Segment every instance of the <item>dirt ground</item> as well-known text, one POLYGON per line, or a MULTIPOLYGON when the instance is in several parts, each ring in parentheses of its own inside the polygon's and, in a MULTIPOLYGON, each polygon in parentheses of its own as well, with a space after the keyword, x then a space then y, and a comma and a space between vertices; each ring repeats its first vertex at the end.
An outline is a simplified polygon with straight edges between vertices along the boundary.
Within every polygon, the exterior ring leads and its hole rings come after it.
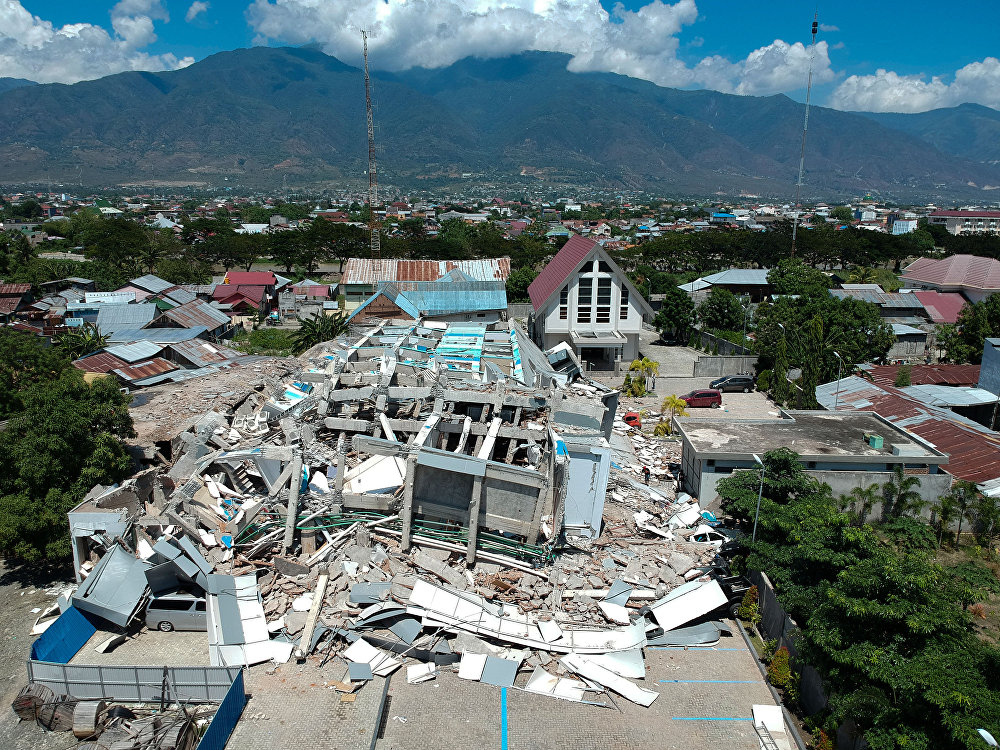
POLYGON ((29 634, 38 614, 35 609, 42 610, 55 602, 57 597, 72 583, 71 567, 26 566, 10 567, 0 561, 0 682, 0 748, 7 750, 60 750, 70 743, 66 733, 49 733, 38 726, 19 722, 17 717, 10 708, 11 703, 21 688, 27 684, 26 664, 34 637, 29 634))

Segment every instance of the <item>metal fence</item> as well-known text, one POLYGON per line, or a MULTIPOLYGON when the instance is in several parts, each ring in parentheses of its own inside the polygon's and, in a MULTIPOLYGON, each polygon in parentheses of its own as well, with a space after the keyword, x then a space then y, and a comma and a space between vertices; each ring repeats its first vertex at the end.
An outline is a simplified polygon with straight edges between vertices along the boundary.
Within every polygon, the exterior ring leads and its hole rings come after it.
POLYGON ((240 670, 198 745, 198 750, 224 750, 230 736, 237 724, 247 703, 247 699, 244 686, 244 672, 240 670))
POLYGON ((71 606, 64 611, 33 643, 30 656, 32 660, 65 664, 77 653, 96 632, 96 628, 83 612, 71 606))
POLYGON ((46 685, 57 694, 66 694, 78 699, 111 699, 122 702, 152 702, 160 700, 194 702, 219 702, 224 700, 241 671, 239 667, 189 667, 77 665, 29 660, 27 666, 29 683, 46 685))

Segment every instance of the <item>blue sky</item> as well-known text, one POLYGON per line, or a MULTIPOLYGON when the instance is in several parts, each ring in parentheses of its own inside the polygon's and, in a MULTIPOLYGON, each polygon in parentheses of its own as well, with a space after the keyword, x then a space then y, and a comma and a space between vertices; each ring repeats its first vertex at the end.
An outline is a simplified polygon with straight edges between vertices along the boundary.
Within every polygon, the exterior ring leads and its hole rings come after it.
POLYGON ((183 66, 215 52, 259 44, 318 44, 329 53, 355 63, 360 51, 359 26, 377 30, 370 49, 378 67, 440 66, 470 54, 497 56, 525 49, 546 49, 573 53, 570 70, 608 70, 683 88, 709 88, 735 93, 761 95, 784 93, 802 100, 809 58, 809 30, 815 8, 822 26, 814 59, 814 102, 846 109, 918 111, 970 101, 1000 108, 999 5, 995 0, 963 0, 957 13, 942 12, 942 6, 921 0, 904 3, 857 2, 849 0, 811 4, 782 0, 754 4, 720 0, 628 0, 620 5, 604 0, 321 0, 122 0, 116 2, 53 0, 0 0, 0 75, 68 82, 130 69, 169 69, 183 66))

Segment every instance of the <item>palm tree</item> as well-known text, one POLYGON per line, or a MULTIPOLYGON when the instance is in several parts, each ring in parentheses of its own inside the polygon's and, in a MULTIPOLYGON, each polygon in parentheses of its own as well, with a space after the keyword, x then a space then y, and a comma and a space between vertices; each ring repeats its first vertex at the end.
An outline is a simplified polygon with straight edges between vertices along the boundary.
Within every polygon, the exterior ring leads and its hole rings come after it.
POLYGON ((93 324, 86 323, 82 326, 71 329, 56 336, 56 346, 64 351, 71 359, 75 360, 104 348, 107 344, 108 336, 101 334, 93 324))
POLYGON ((644 356, 641 360, 637 359, 632 362, 629 368, 630 371, 642 373, 643 377, 658 374, 659 366, 659 362, 651 360, 644 356))
POLYGON ((856 517, 858 527, 863 526, 868 516, 878 499, 878 490, 877 485, 868 485, 864 487, 857 487, 853 488, 849 496, 845 498, 846 502, 845 505, 850 508, 850 512, 856 517))
POLYGON ((685 400, 675 395, 669 395, 663 401, 661 405, 661 412, 668 417, 665 421, 661 418, 661 424, 666 424, 665 431, 667 435, 672 434, 672 418, 680 416, 688 416, 686 409, 687 404, 685 400))
MULTIPOLYGON (((958 526, 955 541, 956 548, 960 543, 960 537, 962 529, 963 521, 967 519, 974 523, 973 513, 975 501, 979 493, 975 483, 965 480, 959 480, 953 484, 948 493, 941 500, 942 504, 946 498, 954 504, 955 516, 951 521, 958 520, 958 526)), ((939 504, 939 515, 942 512, 939 504)))
POLYGON ((338 311, 335 315, 328 316, 318 313, 311 318, 302 319, 298 329, 291 336, 293 343, 293 353, 299 354, 309 349, 319 343, 333 339, 347 330, 346 314, 338 311))
POLYGON ((958 507, 956 499, 953 494, 950 492, 939 498, 935 508, 937 516, 938 532, 938 547, 942 546, 944 534, 947 529, 957 518, 961 519, 961 514, 958 507))
POLYGON ((920 480, 915 476, 907 476, 902 465, 897 463, 893 470, 893 478, 882 485, 883 506, 882 511, 883 520, 891 516, 897 518, 908 513, 918 513, 926 503, 921 496, 914 488, 920 486, 920 480))
POLYGON ((870 267, 859 266, 854 268, 849 275, 849 279, 850 283, 867 284, 876 283, 877 278, 877 274, 876 270, 870 267))

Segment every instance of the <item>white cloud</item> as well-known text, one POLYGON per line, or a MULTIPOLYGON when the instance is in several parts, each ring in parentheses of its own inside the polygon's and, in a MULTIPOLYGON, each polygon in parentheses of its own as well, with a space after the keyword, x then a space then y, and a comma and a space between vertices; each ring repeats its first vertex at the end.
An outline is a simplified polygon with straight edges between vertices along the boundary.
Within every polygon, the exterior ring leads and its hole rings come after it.
POLYGON ((195 0, 188 9, 185 18, 186 22, 191 23, 198 15, 207 11, 209 7, 209 2, 205 2, 201 0, 195 0))
MULTIPOLYGON (((654 0, 632 12, 619 2, 609 15, 597 0, 323 0, 254 0, 246 15, 257 36, 255 43, 281 42, 291 44, 320 43, 328 53, 357 63, 361 50, 360 28, 371 31, 369 45, 375 67, 395 71, 413 66, 442 67, 466 56, 499 57, 531 49, 571 53, 570 70, 616 72, 668 86, 699 86, 740 93, 767 94, 805 87, 809 51, 802 43, 788 44, 780 40, 752 52, 746 60, 734 62, 717 56, 704 59, 692 67, 677 58, 679 32, 699 17, 695 0, 678 0, 672 4, 654 0)), ((813 78, 818 81, 832 80, 827 46, 818 44, 813 78)))
POLYGON ((129 70, 161 70, 181 68, 194 62, 190 57, 179 59, 172 54, 153 55, 140 51, 156 39, 154 21, 168 21, 169 17, 159 0, 122 0, 111 9, 111 23, 114 34, 99 26, 86 23, 70 24, 60 27, 29 13, 18 0, 0 0, 0 77, 20 77, 44 83, 57 82, 71 83, 129 70))
POLYGON ((819 30, 823 32, 837 32, 841 29, 835 25, 821 23, 819 26, 819 30))
POLYGON ((830 105, 838 109, 883 112, 920 112, 937 108, 954 106, 966 102, 973 102, 1000 109, 1000 59, 988 57, 982 61, 971 63, 956 71, 950 83, 942 76, 932 76, 929 80, 923 75, 902 75, 879 68, 874 75, 853 75, 844 80, 831 94, 830 105))

